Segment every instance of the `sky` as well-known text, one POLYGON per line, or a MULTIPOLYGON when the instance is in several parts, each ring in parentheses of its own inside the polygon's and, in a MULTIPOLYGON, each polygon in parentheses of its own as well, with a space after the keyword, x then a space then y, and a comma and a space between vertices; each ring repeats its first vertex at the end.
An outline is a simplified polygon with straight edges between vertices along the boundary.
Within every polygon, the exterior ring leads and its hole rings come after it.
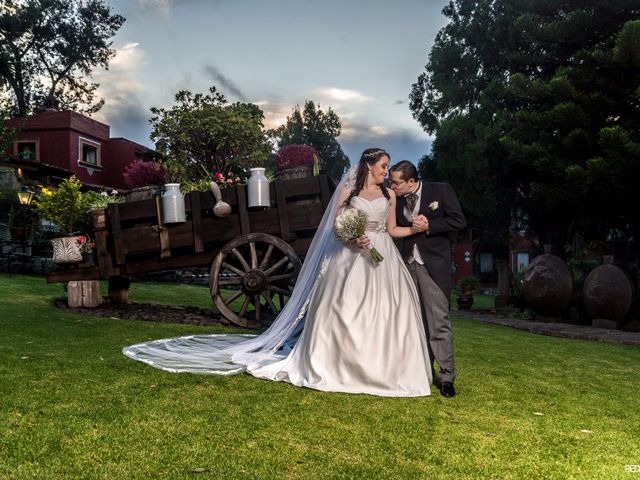
POLYGON ((111 137, 124 137, 152 148, 149 120, 151 107, 171 107, 176 92, 182 89, 205 93, 212 84, 230 100, 256 103, 265 113, 265 126, 269 128, 283 124, 296 105, 312 100, 324 110, 330 108, 338 114, 342 124, 342 132, 338 140, 353 163, 357 162, 363 149, 374 146, 383 148, 391 154, 392 163, 405 159, 416 162, 431 149, 431 139, 413 118, 407 102, 411 87, 423 70, 437 31, 446 23, 441 11, 447 0, 104 0, 116 12, 127 20, 114 38, 112 48, 118 50, 107 71, 94 71, 94 80, 100 83, 99 93, 105 100, 105 105, 93 118, 111 125, 111 137))

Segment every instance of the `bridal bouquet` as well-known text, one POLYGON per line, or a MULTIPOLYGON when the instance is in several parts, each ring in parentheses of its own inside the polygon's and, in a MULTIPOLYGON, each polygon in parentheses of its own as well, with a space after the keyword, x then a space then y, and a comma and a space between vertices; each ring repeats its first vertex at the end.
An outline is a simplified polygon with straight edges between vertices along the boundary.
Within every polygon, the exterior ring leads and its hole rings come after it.
MULTIPOLYGON (((364 235, 365 230, 368 222, 368 218, 365 212, 359 209, 351 208, 338 215, 335 222, 335 232, 338 239, 344 243, 364 235)), ((372 260, 377 264, 381 262, 384 258, 373 246, 369 245, 368 247, 372 260)))

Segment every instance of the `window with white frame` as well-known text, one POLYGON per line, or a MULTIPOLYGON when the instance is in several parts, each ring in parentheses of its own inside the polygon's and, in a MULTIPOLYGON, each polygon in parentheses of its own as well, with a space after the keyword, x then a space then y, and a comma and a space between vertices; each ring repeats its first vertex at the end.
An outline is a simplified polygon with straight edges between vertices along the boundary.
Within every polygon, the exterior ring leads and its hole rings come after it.
POLYGON ((94 168, 101 168, 100 149, 100 143, 84 138, 80 138, 79 151, 79 162, 81 165, 88 166, 94 168))

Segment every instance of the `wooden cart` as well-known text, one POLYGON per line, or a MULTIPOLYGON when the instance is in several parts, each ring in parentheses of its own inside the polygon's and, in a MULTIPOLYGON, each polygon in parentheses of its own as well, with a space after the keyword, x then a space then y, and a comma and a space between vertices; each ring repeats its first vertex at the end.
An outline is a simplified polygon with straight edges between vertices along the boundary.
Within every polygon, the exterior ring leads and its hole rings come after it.
POLYGON ((235 325, 250 327, 268 324, 275 318, 290 296, 302 264, 300 257, 305 255, 335 187, 327 175, 275 181, 270 184, 271 208, 248 209, 245 186, 232 187, 222 190, 222 200, 231 205, 233 211, 228 217, 220 218, 213 215, 214 197, 210 192, 194 192, 185 196, 187 222, 166 225, 162 221, 160 197, 136 202, 112 204, 108 209, 92 212, 96 252, 94 262, 60 267, 47 275, 47 282, 109 279, 109 300, 118 303, 127 302, 130 275, 192 267, 210 266, 210 291, 215 304, 224 318, 235 325))

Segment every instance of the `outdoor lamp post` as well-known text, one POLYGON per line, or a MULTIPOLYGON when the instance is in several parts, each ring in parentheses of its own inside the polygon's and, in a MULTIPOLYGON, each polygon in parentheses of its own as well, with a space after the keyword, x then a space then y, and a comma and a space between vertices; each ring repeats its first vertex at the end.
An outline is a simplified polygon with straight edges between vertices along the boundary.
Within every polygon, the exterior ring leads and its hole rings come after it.
POLYGON ((34 192, 29 190, 27 187, 23 186, 17 192, 18 199, 21 206, 22 214, 22 224, 24 235, 23 243, 25 249, 29 239, 29 228, 27 224, 27 211, 32 200, 34 192))
POLYGON ((26 186, 22 186, 18 192, 17 190, 17 194, 20 204, 26 207, 26 206, 30 205, 31 202, 34 194, 34 192, 29 190, 26 186))

